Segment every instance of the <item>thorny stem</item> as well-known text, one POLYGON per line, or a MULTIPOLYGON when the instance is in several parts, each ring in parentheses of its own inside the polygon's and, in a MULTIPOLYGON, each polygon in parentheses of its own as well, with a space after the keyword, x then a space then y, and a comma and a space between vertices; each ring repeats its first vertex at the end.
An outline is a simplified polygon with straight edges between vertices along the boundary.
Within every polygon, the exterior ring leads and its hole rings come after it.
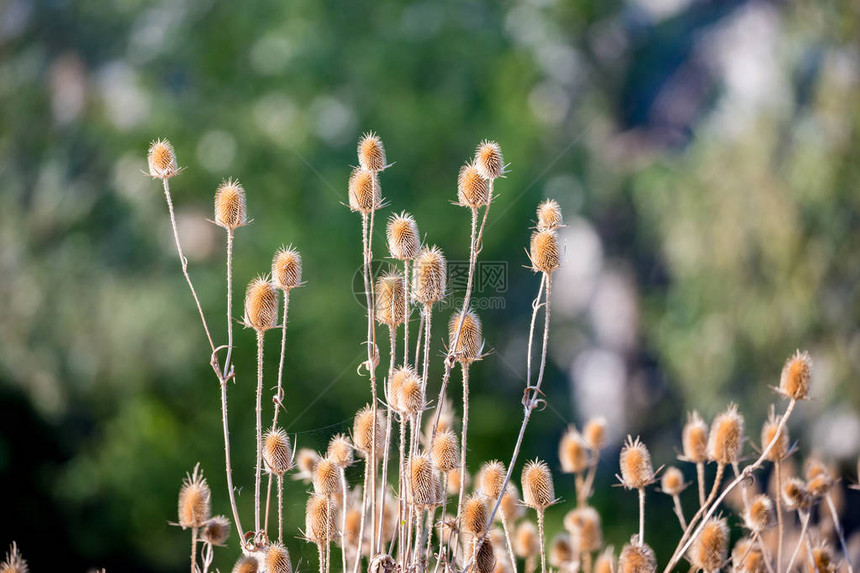
MULTIPOLYGON (((430 340, 432 324, 432 305, 428 303, 424 307, 425 321, 424 344, 424 351, 422 377, 422 396, 426 396, 427 381, 429 372, 429 356, 430 340)), ((421 424, 423 409, 420 409, 417 414, 415 427, 413 430, 413 442, 411 450, 411 456, 416 453, 421 431, 421 424)), ((440 402, 437 408, 437 416, 440 411, 441 400, 444 396, 440 393, 440 402)), ((435 424, 439 424, 437 418, 434 424, 433 432, 435 435, 435 424)), ((428 450, 432 450, 432 438, 428 450)), ((443 380, 443 391, 445 383, 443 380)))
POLYGON ((424 325, 424 313, 421 311, 419 321, 419 326, 416 338, 415 357, 413 363, 417 369, 417 367, 420 356, 421 342, 422 344, 424 325))
POLYGON ((221 391, 222 425, 223 429, 225 450, 225 461, 226 473, 229 497, 234 520, 240 540, 240 545, 244 544, 243 534, 244 534, 239 517, 236 501, 232 476, 231 455, 228 421, 227 398, 227 381, 223 379, 220 381, 221 391))
POLYGON ((388 377, 385 383, 386 387, 385 393, 387 405, 386 410, 386 419, 385 442, 383 453, 383 460, 382 464, 379 518, 380 527, 377 533, 377 537, 374 542, 375 551, 379 552, 382 545, 383 529, 382 525, 384 516, 385 498, 385 493, 387 481, 387 473, 389 457, 392 425, 392 418, 390 404, 392 398, 390 395, 390 386, 393 375, 396 358, 396 327, 389 325, 390 356, 388 377))
POLYGON ((333 518, 332 511, 332 499, 330 495, 326 501, 326 508, 327 513, 326 518, 326 525, 327 529, 326 534, 326 573, 329 573, 330 569, 331 551, 331 538, 329 534, 332 528, 332 522, 333 518))
POLYGON ((410 262, 408 259, 404 261, 404 282, 405 286, 404 305, 404 350, 403 363, 404 367, 409 367, 409 328, 410 306, 410 283, 409 278, 410 262))
POLYGON ((781 573, 782 569, 783 540, 784 532, 783 518, 781 496, 782 489, 781 478, 781 466, 780 461, 778 458, 774 463, 774 470, 776 474, 776 495, 774 496, 776 499, 776 509, 778 528, 777 563, 777 573, 781 573))
POLYGON ((403 558, 403 547, 405 540, 405 528, 404 521, 406 510, 406 491, 405 487, 406 481, 405 445, 407 428, 406 427, 407 422, 404 416, 401 415, 399 419, 399 457, 398 466, 399 480, 398 487, 399 507, 398 530, 399 543, 398 544, 398 560, 402 562, 403 558))
POLYGON ((448 486, 448 472, 442 472, 442 491, 443 495, 441 511, 441 522, 442 524, 439 531, 439 553, 434 573, 437 571, 439 566, 442 561, 442 555, 445 548, 444 543, 445 523, 447 506, 448 492, 447 488, 448 486))
POLYGON ((531 384, 531 379, 533 344, 536 320, 538 312, 541 307, 541 297, 543 293, 547 276, 545 273, 542 273, 538 293, 532 304, 532 308, 533 310, 530 322, 527 350, 527 375, 526 379, 527 385, 531 384))
POLYGON ((827 503, 833 520, 835 530, 837 534, 845 560, 848 566, 849 573, 853 573, 853 567, 851 562, 850 555, 847 549, 845 538, 835 505, 829 492, 828 492, 826 496, 827 503))
POLYGON ((283 540, 282 534, 283 532, 283 476, 279 475, 277 478, 277 487, 278 509, 278 539, 282 544, 283 540))
POLYGON ((325 573, 324 566, 325 568, 325 562, 324 553, 321 542, 316 542, 319 558, 319 573, 325 573))
POLYGON ((372 440, 370 455, 372 462, 370 476, 371 506, 371 547, 374 546, 376 535, 376 522, 375 518, 376 498, 376 465, 377 393, 375 372, 377 355, 375 328, 375 310, 374 285, 371 276, 372 253, 371 248, 372 242, 373 222, 376 206, 374 197, 374 203, 371 208, 369 222, 367 214, 362 214, 362 230, 364 266, 363 273, 365 288, 368 321, 367 336, 368 356, 366 366, 371 384, 372 400, 371 407, 374 422, 371 431, 372 440))
POLYGON ((461 437, 460 482, 459 486, 458 509, 458 514, 462 512, 463 501, 465 492, 466 470, 467 438, 469 403, 469 367, 468 362, 462 362, 461 366, 463 393, 463 415, 461 437))
POLYGON ((287 327, 287 322, 289 306, 290 289, 285 289, 284 293, 283 316, 281 329, 282 331, 280 356, 277 383, 277 388, 275 396, 272 427, 272 431, 276 430, 278 415, 283 402, 283 388, 282 384, 285 356, 285 351, 287 327))
POLYGON ((639 508, 639 537, 638 541, 639 545, 644 545, 644 521, 645 499, 645 493, 644 488, 638 488, 639 508))
POLYGON ((544 510, 539 508, 538 513, 538 526, 540 546, 541 552, 540 551, 541 563, 541 573, 546 573, 545 541, 544 532, 544 510))
POLYGON ((696 462, 697 476, 697 480, 699 499, 700 507, 704 506, 706 498, 705 491, 705 467, 704 462, 696 462))
POLYGON ((679 496, 676 494, 672 495, 674 507, 674 511, 678 519, 681 526, 682 530, 687 530, 687 524, 683 514, 683 510, 681 505, 679 496))
POLYGON ((517 573, 517 566, 510 534, 510 529, 508 525, 506 516, 503 508, 500 508, 500 514, 503 530, 505 535, 506 543, 513 573, 517 573))
POLYGON ((257 330, 257 381, 256 404, 256 448, 257 454, 256 458, 255 479, 255 534, 260 531, 260 490, 262 458, 261 444, 262 440, 262 401, 263 365, 263 344, 264 330, 257 330))
POLYGON ((273 477, 272 473, 269 473, 268 478, 265 509, 264 519, 263 526, 263 530, 265 533, 268 538, 268 531, 269 515, 271 496, 273 477))
POLYGON ((228 338, 227 345, 227 353, 222 371, 226 373, 230 371, 230 366, 233 347, 233 332, 232 309, 232 265, 233 253, 234 231, 231 227, 227 229, 226 258, 227 292, 227 306, 226 317, 228 338))
POLYGON ((341 538, 342 568, 345 573, 347 570, 346 539, 346 527, 347 505, 348 489, 345 474, 345 468, 341 467, 339 469, 342 493, 342 503, 341 538))
POLYGON ((365 523, 365 517, 367 510, 367 494, 370 469, 369 466, 370 461, 366 456, 365 461, 365 466, 362 499, 362 517, 360 521, 359 533, 357 542, 356 555, 356 559, 354 565, 353 573, 358 573, 359 568, 362 558, 362 543, 364 535, 365 523))
POLYGON ((809 513, 805 511, 799 512, 802 526, 799 539, 785 571, 790 572, 798 554, 806 534, 809 520, 809 513))
POLYGON ((198 569, 197 564, 197 552, 196 550, 198 534, 198 527, 192 527, 191 554, 191 573, 197 573, 198 569))

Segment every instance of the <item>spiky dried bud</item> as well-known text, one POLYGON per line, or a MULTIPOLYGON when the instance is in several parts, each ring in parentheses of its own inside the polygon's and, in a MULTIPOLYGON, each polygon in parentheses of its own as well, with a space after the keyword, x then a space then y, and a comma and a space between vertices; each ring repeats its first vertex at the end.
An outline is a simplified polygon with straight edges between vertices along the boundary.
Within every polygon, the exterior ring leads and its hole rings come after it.
POLYGON ((479 494, 475 494, 464 500, 461 515, 461 529, 467 533, 474 535, 478 535, 482 533, 487 522, 488 514, 486 501, 485 497, 479 494))
POLYGON ((406 285, 403 275, 397 271, 390 271, 377 279, 375 292, 376 318, 379 323, 394 327, 405 322, 406 285))
POLYGON ((668 495, 674 496, 680 494, 685 487, 684 475, 678 467, 670 466, 664 472, 661 479, 661 490, 668 495))
POLYGON ((404 406, 401 402, 402 389, 405 382, 410 379, 417 381, 418 387, 420 392, 420 379, 413 368, 405 366, 395 370, 390 379, 388 399, 391 407, 400 413, 404 413, 404 406))
POLYGON ((382 206, 381 189, 376 173, 359 168, 352 171, 348 184, 348 190, 349 206, 352 211, 356 211, 366 215, 382 206))
POLYGON ((539 554, 541 550, 541 546, 538 531, 534 523, 530 521, 523 521, 517 528, 515 536, 513 540, 514 551, 517 556, 523 558, 533 557, 539 554))
POLYGON ((543 510, 556 502, 554 491, 554 486, 552 476, 549 467, 545 462, 536 459, 527 463, 523 469, 521 483, 524 496, 524 503, 528 506, 538 510, 543 510))
MULTIPOLYGON (((783 428, 773 446, 767 454, 766 459, 773 462, 782 460, 787 457, 790 445, 789 440, 788 427, 786 424, 783 428)), ((773 440, 779 427, 780 418, 776 415, 772 406, 771 406, 768 419, 762 427, 761 436, 761 446, 764 451, 773 440)))
POLYGON ((820 499, 827 495, 833 485, 834 481, 829 470, 825 464, 819 460, 811 458, 805 464, 806 485, 809 493, 814 499, 820 499))
POLYGON ((395 400, 401 410, 401 412, 410 417, 415 415, 424 409, 425 403, 425 395, 422 387, 421 380, 417 375, 410 375, 403 378, 399 385, 395 400))
POLYGON ((245 314, 244 321, 246 325, 260 332, 273 328, 277 326, 278 312, 278 294, 274 287, 267 277, 259 276, 250 282, 246 290, 245 301, 245 314))
POLYGON ((324 458, 319 461, 313 473, 313 484, 315 492, 318 494, 330 497, 340 492, 340 484, 338 466, 330 458, 324 458))
POLYGON ((563 473, 582 473, 588 468, 589 460, 589 446, 579 432, 575 428, 571 426, 563 435, 560 441, 558 454, 563 473))
POLYGON ((440 471, 447 472, 460 467, 460 457, 458 439, 456 434, 450 430, 445 430, 437 433, 431 452, 431 456, 434 466, 440 471))
POLYGON ((467 364, 480 359, 483 348, 484 342, 482 338, 482 326, 479 318, 476 313, 468 309, 465 313, 457 313, 452 316, 449 321, 449 345, 457 359, 463 364, 467 364), (456 348, 453 347, 455 338, 457 338, 457 329, 460 325, 461 318, 462 316, 462 325, 457 341, 456 348))
POLYGON ((301 476, 306 479, 311 479, 314 471, 321 458, 317 452, 308 448, 301 448, 296 455, 296 465, 301 476))
POLYGON ((698 568, 706 572, 718 571, 727 556, 729 531, 725 519, 710 518, 706 523, 690 549, 689 556, 692 563, 698 568))
POLYGON ((582 434, 588 444, 596 451, 602 449, 605 444, 606 428, 606 419, 603 417, 596 417, 588 420, 584 426, 582 434))
POLYGON ((817 543, 812 549, 811 554, 812 566, 807 566, 807 573, 832 573, 837 570, 837 565, 833 559, 833 553, 831 547, 826 543, 817 543))
POLYGON ((285 546, 278 542, 274 542, 267 548, 264 561, 267 573, 292 573, 292 567, 288 550, 285 546))
POLYGON ((418 302, 424 304, 431 304, 442 300, 445 296, 447 281, 447 262, 441 250, 435 246, 422 248, 414 262, 414 270, 412 286, 412 297, 418 302))
POLYGON ((301 286, 302 274, 302 259, 300 253, 291 246, 289 247, 282 247, 275 253, 272 263, 272 281, 275 286, 283 290, 288 290, 296 287, 301 286))
POLYGON ((773 509, 773 501, 765 494, 760 494, 751 500, 743 515, 745 526, 754 533, 759 533, 765 530, 772 523, 773 509))
POLYGON ((481 175, 475 163, 471 162, 461 167, 458 177, 458 204, 465 207, 476 209, 489 204, 491 199, 487 179, 481 175))
POLYGON ((247 224, 246 194, 244 188, 238 181, 231 178, 221 182, 216 190, 214 202, 214 211, 215 223, 223 228, 233 230, 247 224))
POLYGON ((183 528, 198 528, 203 526, 210 516, 210 510, 211 492, 198 462, 191 474, 187 474, 179 494, 178 509, 179 525, 183 528))
POLYGON ((805 400, 809 398, 810 383, 812 368, 812 359, 808 352, 797 350, 795 354, 788 358, 782 370, 780 380, 779 391, 785 396, 793 400, 805 400))
POLYGON ((493 573, 496 565, 495 553, 493 545, 491 541, 485 538, 481 540, 476 549, 475 556, 475 565, 477 573, 493 573))
POLYGON ((293 467, 293 456, 292 447, 288 436, 282 429, 278 428, 266 433, 263 438, 262 454, 266 466, 271 473, 281 476, 293 467))
POLYGON ((762 553, 755 542, 749 538, 742 538, 736 542, 732 550, 732 565, 736 573, 764 573, 766 567, 762 553))
POLYGON ((504 173, 504 164, 500 146, 495 141, 483 140, 477 148, 475 154, 474 163, 479 174, 486 179, 492 180, 502 176, 504 173))
POLYGON ((613 548, 610 546, 599 555, 595 561, 593 569, 593 573, 615 573, 615 561, 613 548))
POLYGON ((555 536, 551 542, 548 557, 551 566, 559 569, 571 563, 574 558, 574 554, 569 535, 564 533, 560 533, 555 536))
POLYGON ((364 169, 373 172, 383 171, 387 167, 384 147, 381 138, 374 132, 369 132, 364 134, 358 142, 357 151, 360 166, 364 169))
POLYGON ((244 555, 236 561, 232 570, 232 573, 258 573, 260 570, 260 564, 257 558, 252 555, 244 555))
POLYGON ((797 477, 790 477, 783 485, 781 494, 784 503, 789 510, 805 509, 809 507, 810 503, 810 496, 805 483, 797 477))
POLYGON ((154 178, 167 179, 177 174, 179 170, 174 149, 170 142, 164 139, 159 139, 151 142, 148 152, 148 164, 150 176, 154 178))
POLYGON ((627 489, 636 489, 643 488, 654 480, 654 473, 650 454, 647 448, 638 437, 634 441, 629 435, 620 453, 620 464, 622 483, 627 489))
POLYGON ((701 416, 695 411, 687 415, 689 416, 683 429, 682 440, 683 454, 686 459, 694 463, 704 463, 707 459, 708 432, 708 428, 701 416))
POLYGON ((726 411, 718 415, 712 423, 708 445, 708 455, 711 460, 721 464, 729 464, 739 461, 744 437, 744 421, 735 404, 730 404, 726 411))
POLYGON ((530 258, 532 265, 532 270, 536 272, 552 273, 561 266, 560 251, 557 235, 554 231, 537 231, 531 235, 530 252, 530 258))
POLYGON ((554 230, 563 225, 563 219, 561 210, 559 204, 554 199, 548 199, 538 205, 537 210, 537 216, 538 222, 537 226, 538 230, 554 230))
POLYGON ((593 507, 581 507, 570 511, 565 515, 564 522, 565 529, 569 531, 571 535, 571 541, 580 553, 594 551, 600 548, 603 543, 601 521, 599 513, 593 507))
POLYGON ((377 412, 375 428, 374 425, 374 415, 370 405, 365 405, 362 409, 357 412, 354 419, 353 432, 353 443, 358 450, 369 456, 372 448, 374 431, 375 429, 376 445, 376 451, 377 455, 381 455, 383 446, 383 425, 377 412))
POLYGON ((332 540, 335 536, 335 521, 334 517, 337 509, 333 500, 323 495, 314 494, 309 497, 306 506, 306 521, 305 534, 308 539, 315 543, 326 543, 332 540))
POLYGON ((368 573, 393 573, 399 569, 399 567, 395 561, 390 555, 384 554, 376 554, 370 561, 368 568, 368 573))
POLYGON ((6 554, 5 559, 0 565, 0 573, 28 573, 29 569, 26 561, 18 550, 17 543, 13 541, 10 546, 9 550, 6 554))
POLYGON ((201 533, 201 540, 214 546, 222 546, 229 537, 231 526, 230 520, 221 514, 210 519, 204 523, 201 533))
POLYGON ((479 476, 479 487, 482 494, 488 497, 492 500, 497 500, 502 491, 507 472, 504 463, 497 460, 493 460, 482 465, 479 476))
POLYGON ((647 544, 640 544, 633 539, 630 543, 625 545, 619 555, 618 568, 619 573, 654 573, 656 570, 656 558, 653 550, 647 544))
POLYGON ((417 454, 410 459, 409 466, 411 497, 411 502, 418 507, 427 507, 435 505, 437 494, 434 479, 434 474, 433 465, 428 454, 417 454))
POLYGON ((386 233, 389 251, 392 257, 399 260, 413 260, 417 255, 420 248, 420 237, 416 221, 411 215, 404 211, 399 214, 393 215, 389 218, 386 233))
POLYGON ((353 464, 354 460, 354 452, 353 447, 348 436, 344 434, 337 434, 330 440, 327 451, 327 457, 331 459, 337 467, 343 469, 353 464))

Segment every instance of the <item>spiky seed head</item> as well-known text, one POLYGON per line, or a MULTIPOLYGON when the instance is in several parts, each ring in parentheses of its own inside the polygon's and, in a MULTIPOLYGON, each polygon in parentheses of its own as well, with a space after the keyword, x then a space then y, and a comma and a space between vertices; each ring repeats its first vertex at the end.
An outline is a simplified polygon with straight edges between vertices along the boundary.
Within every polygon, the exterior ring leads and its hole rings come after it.
POLYGON ((225 180, 217 187, 214 200, 214 211, 215 223, 223 228, 233 230, 247 224, 246 194, 242 185, 236 180, 231 178, 225 180))
POLYGON ((358 450, 369 456, 373 445, 373 434, 375 429, 377 455, 379 455, 383 446, 383 430, 379 415, 377 415, 375 421, 373 411, 370 405, 365 405, 362 409, 357 412, 354 419, 353 432, 353 443, 358 450), (374 427, 374 420, 376 423, 374 427))
POLYGON ((330 497, 340 492, 340 484, 338 466, 330 459, 326 457, 320 460, 315 469, 313 475, 313 484, 315 492, 318 494, 330 497))
POLYGON ((5 560, 0 565, 0 573, 28 573, 29 569, 26 561, 18 550, 17 543, 13 541, 8 551, 5 556, 5 560))
POLYGON ((411 215, 404 211, 399 214, 392 215, 388 221, 386 233, 389 252, 392 257, 399 260, 413 260, 417 255, 420 248, 420 237, 416 221, 411 215))
POLYGON ((593 573, 615 573, 615 560, 613 548, 610 545, 607 549, 600 553, 595 561, 593 569, 593 573))
POLYGON ((434 473, 432 461, 427 454, 416 454, 411 459, 409 465, 411 496, 412 503, 418 507, 427 507, 435 505, 437 492, 434 481, 434 473))
POLYGON ((773 501, 765 494, 760 494, 751 500, 743 515, 745 526, 754 533, 760 533, 766 529, 772 523, 773 511, 773 501))
POLYGON ((553 231, 548 231, 547 230, 534 232, 531 237, 530 250, 530 258, 532 265, 532 270, 535 272, 551 273, 561 266, 560 251, 557 234, 553 231))
POLYGON ((451 429, 438 432, 431 451, 431 456, 434 466, 440 471, 447 472, 460 467, 460 459, 458 437, 451 429))
POLYGON ((376 318, 379 323, 394 327, 405 322, 406 285, 403 275, 397 271, 391 271, 377 278, 375 294, 376 318))
POLYGON ((736 542, 732 550, 732 565, 736 573, 763 573, 766 569, 762 554, 756 543, 751 538, 742 538, 736 542))
POLYGON ((357 168, 352 171, 348 184, 348 188, 349 206, 351 210, 367 215, 372 211, 380 208, 382 202, 381 195, 381 189, 376 173, 359 168, 357 168))
POLYGON ((320 494, 314 494, 309 497, 306 506, 306 520, 305 535, 311 541, 317 543, 326 543, 334 538, 335 526, 336 505, 332 499, 320 494))
POLYGON ((493 573, 496 565, 495 553, 493 545, 490 539, 486 538, 481 540, 476 549, 475 558, 475 566, 478 573, 493 573))
POLYGON ((373 172, 383 171, 386 167, 386 157, 384 147, 381 139, 375 132, 366 132, 361 138, 358 143, 357 150, 358 157, 361 168, 373 172))
POLYGON ((812 372, 812 359, 808 352, 797 350, 795 354, 789 357, 782 369, 780 380, 779 391, 785 396, 793 400, 806 400, 809 396, 811 374, 812 372))
POLYGON ((619 555, 618 568, 618 573, 654 573, 656 570, 656 558, 653 550, 647 544, 640 544, 632 539, 631 543, 625 545, 619 555))
POLYGON ((465 207, 476 209, 489 204, 491 200, 488 181, 480 174, 475 162, 470 162, 461 167, 458 178, 458 204, 465 207))
POLYGON ((354 452, 353 447, 348 436, 344 434, 337 434, 330 440, 327 451, 327 457, 331 459, 337 467, 343 469, 353 464, 354 460, 354 452))
POLYGON ((820 499, 827 495, 831 488, 834 481, 829 470, 825 464, 819 460, 810 457, 805 464, 806 485, 809 492, 813 499, 820 499))
POLYGON ((263 332, 276 326, 278 317, 278 293, 267 277, 259 276, 250 282, 246 290, 245 303, 245 324, 259 332, 263 332))
POLYGON ((412 292, 412 297, 418 302, 424 304, 431 304, 440 301, 444 298, 447 284, 447 262, 441 250, 435 246, 422 248, 414 262, 412 292))
POLYGON ((300 448, 296 455, 296 465, 301 476, 307 479, 311 479, 314 471, 321 458, 317 452, 308 448, 300 448))
POLYGON ((474 163, 479 174, 486 179, 492 180, 502 176, 504 173, 504 163, 500 146, 495 141, 483 140, 477 148, 474 159, 474 163))
POLYGON ((266 549, 265 560, 265 568, 268 573, 292 573, 292 569, 289 552, 285 546, 278 542, 274 542, 266 549))
POLYGON ((404 378, 398 389, 398 393, 396 400, 402 412, 408 416, 413 416, 424 409, 425 403, 425 397, 420 378, 416 375, 412 375, 404 378))
POLYGON ((434 486, 434 506, 440 506, 447 501, 447 493, 441 477, 441 473, 435 470, 433 474, 434 486))
POLYGON ((563 225, 563 219, 561 210, 559 204, 554 199, 548 199, 538 205, 537 210, 537 216, 538 222, 537 226, 538 230, 555 230, 563 225))
POLYGON ((586 441, 594 450, 601 450, 605 444, 606 428, 606 419, 602 416, 589 419, 584 426, 582 434, 586 441))
POLYGON ((520 523, 517 529, 513 542, 515 554, 519 557, 524 558, 534 557, 540 553, 541 548, 538 530, 533 522, 527 520, 520 523))
POLYGON ((736 462, 740 459, 744 436, 744 417, 739 413, 735 404, 730 404, 727 410, 717 416, 712 423, 708 445, 708 458, 720 464, 730 464, 736 462))
POLYGON ((815 567, 807 567, 807 573, 832 573, 837 570, 837 566, 834 562, 833 557, 833 552, 830 546, 826 543, 819 543, 812 547, 811 557, 815 567))
POLYGON ((555 536, 551 543, 549 551, 549 561, 552 567, 561 568, 573 561, 574 554, 569 534, 561 533, 555 536))
POLYGON ((362 517, 362 513, 359 507, 353 507, 347 509, 345 524, 345 528, 343 540, 347 547, 353 547, 357 546, 362 517))
POLYGON ((204 523, 201 532, 201 539, 205 542, 215 546, 223 546, 229 536, 231 527, 231 523, 228 518, 222 515, 218 515, 211 518, 204 523))
POLYGON ((671 465, 664 472, 661 478, 661 490, 668 495, 674 496, 680 494, 685 487, 684 476, 680 469, 671 465))
POLYGON ((521 482, 524 496, 524 503, 528 506, 538 510, 542 510, 552 505, 556 502, 554 491, 554 486, 552 476, 548 465, 544 462, 536 459, 527 463, 523 470, 521 482))
POLYGON ((474 494, 466 499, 463 503, 461 523, 461 528, 467 533, 474 535, 478 535, 482 533, 487 522, 488 514, 486 501, 485 497, 479 494, 474 494))
POLYGON ((688 460, 697 464, 706 462, 708 458, 708 428, 698 412, 694 411, 688 415, 688 419, 683 429, 682 438, 683 455, 688 460))
POLYGON ((599 513, 593 508, 585 506, 572 510, 565 515, 564 522, 565 527, 571 535, 571 540, 574 546, 580 553, 585 552, 591 552, 600 548, 603 543, 601 521, 599 513))
MULTIPOLYGON (((520 495, 518 490, 514 484, 509 482, 505 490, 500 507, 500 511, 504 513, 506 520, 511 520, 512 523, 524 515, 524 507, 519 504, 520 495)), ((500 515, 497 514, 496 519, 500 519, 500 515)))
POLYGON ((252 555, 244 555, 239 558, 233 566, 232 573, 258 573, 260 570, 260 564, 257 558, 252 555))
POLYGON ((148 152, 148 164, 150 176, 154 178, 167 179, 177 174, 179 170, 176 157, 173 146, 165 139, 159 139, 151 142, 148 152))
POLYGON ((380 553, 374 556, 370 561, 368 568, 368 573, 393 573, 400 568, 390 555, 380 553))
POLYGON ((504 463, 497 460, 494 460, 484 463, 479 473, 480 481, 479 487, 482 494, 488 497, 492 500, 496 500, 502 492, 507 472, 504 463))
POLYGON ((200 528, 210 518, 211 494, 208 484, 198 463, 191 474, 187 474, 179 494, 178 509, 179 525, 183 528, 200 528))
POLYGON ((296 287, 301 286, 302 276, 302 259, 300 253, 291 246, 289 247, 282 247, 275 253, 272 263, 272 281, 275 286, 283 290, 289 290, 296 287))
POLYGON ((463 313, 457 312, 449 319, 449 344, 458 360, 463 364, 467 364, 480 359, 484 343, 482 336, 482 326, 479 318, 473 310, 468 310, 463 313), (462 326, 457 342, 456 349, 453 348, 454 341, 457 336, 457 329, 459 325, 462 316, 462 326))
POLYGON ((281 476, 293 467, 293 456, 292 447, 288 436, 282 429, 277 428, 266 433, 263 438, 262 453, 266 468, 272 473, 276 475, 281 476))
POLYGON ((620 453, 620 464, 622 483, 627 489, 636 489, 643 488, 654 480, 654 473, 650 454, 647 448, 638 437, 634 440, 629 435, 620 453))
POLYGON ((396 369, 391 377, 389 388, 389 394, 388 399, 392 408, 400 413, 404 413, 404 404, 401 403, 402 389, 407 380, 413 379, 417 381, 420 392, 420 379, 413 368, 406 366, 396 369))
POLYGON ((790 477, 783 485, 781 494, 784 503, 789 510, 806 509, 810 504, 810 496, 805 483, 800 479, 796 477, 790 477))
MULTIPOLYGON (((787 457, 790 445, 789 444, 788 426, 786 424, 780 433, 778 438, 771 449, 767 454, 766 459, 773 462, 781 460, 787 457)), ((775 413, 773 407, 771 407, 767 421, 763 425, 761 433, 761 446, 763 450, 767 448, 776 435, 779 425, 780 420, 775 413)))
POLYGON ((559 457, 563 473, 582 473, 588 468, 589 460, 589 446, 579 432, 575 428, 571 427, 563 434, 559 444, 559 457))
POLYGON ((725 519, 712 518, 707 521, 690 549, 689 555, 692 563, 698 568, 707 572, 719 570, 727 556, 729 531, 725 519))

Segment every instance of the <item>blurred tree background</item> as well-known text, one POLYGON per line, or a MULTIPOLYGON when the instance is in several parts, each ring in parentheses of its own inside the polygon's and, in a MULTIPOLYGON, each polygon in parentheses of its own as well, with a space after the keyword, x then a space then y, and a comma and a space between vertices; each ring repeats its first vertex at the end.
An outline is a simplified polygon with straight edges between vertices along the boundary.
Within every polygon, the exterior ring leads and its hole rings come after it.
MULTIPOLYGON (((619 546, 635 531, 636 495, 612 487, 620 442, 627 433, 642 434, 658 465, 672 462, 686 411, 697 407, 708 419, 734 399, 746 417, 754 444, 783 361, 797 347, 809 348, 815 361, 814 401, 800 407, 791 430, 801 445, 851 469, 860 448, 859 332, 860 224, 860 3, 856 0, 626 0, 418 1, 414 2, 143 0, 8 0, 0 5, 0 415, 1 545, 16 539, 36 572, 58 562, 70 570, 179 571, 187 567, 188 533, 171 526, 181 479, 200 460, 212 486, 215 511, 228 514, 218 391, 195 309, 179 270, 160 185, 143 174, 147 145, 158 136, 172 140, 185 171, 171 183, 191 270, 217 339, 224 339, 224 233, 209 222, 213 190, 224 177, 239 177, 247 190, 251 225, 236 232, 236 316, 240 316, 243 284, 267 268, 277 246, 293 243, 304 255, 306 286, 292 295, 286 369, 287 429, 302 447, 323 449, 332 433, 349 430, 353 413, 370 398, 366 379, 356 376, 365 325, 354 278, 361 262, 359 217, 343 206, 357 138, 371 128, 381 135, 394 166, 381 176, 389 213, 410 210, 425 237, 456 261, 468 258, 468 211, 454 205, 457 171, 483 137, 498 140, 512 167, 498 184, 482 259, 507 264, 507 286, 475 295, 492 354, 474 368, 470 463, 509 456, 520 419, 528 316, 538 281, 523 265, 535 206, 544 197, 556 197, 565 211, 566 265, 554 282, 555 308, 548 381, 550 408, 532 420, 522 458, 541 456, 557 471, 556 443, 565 426, 605 414, 613 445, 605 452, 596 504, 604 512, 607 539, 619 546)), ((254 336, 239 330, 237 383, 229 388, 235 471, 245 516, 252 503, 254 336)), ((648 511, 666 517, 648 530, 662 563, 678 534, 669 506, 654 493, 648 511)), ((306 486, 296 481, 284 494, 291 532, 302 522, 306 486)), ((315 568, 315 548, 290 535, 288 546, 303 570, 315 568)), ((557 492, 569 502, 549 512, 554 532, 573 497, 572 481, 557 473, 557 492)), ((438 388, 443 329, 437 327, 430 388, 438 388)), ((217 550, 216 565, 228 571, 237 548, 217 550)), ((266 373, 275 372, 274 335, 266 373)), ((378 233, 376 256, 385 255, 378 233)))

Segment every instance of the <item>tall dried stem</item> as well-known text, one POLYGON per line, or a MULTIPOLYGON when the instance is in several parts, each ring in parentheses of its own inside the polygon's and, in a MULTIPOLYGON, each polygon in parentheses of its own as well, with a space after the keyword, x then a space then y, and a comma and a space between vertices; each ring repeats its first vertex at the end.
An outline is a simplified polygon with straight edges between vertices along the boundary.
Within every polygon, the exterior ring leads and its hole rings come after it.
POLYGON ((517 564, 515 555, 513 549, 512 541, 510 532, 510 528, 507 521, 503 506, 499 509, 503 530, 505 537, 508 554, 511 564, 511 569, 512 573, 517 573, 517 564))
POLYGON ((255 534, 259 532, 261 523, 260 516, 260 492, 262 461, 262 399, 263 367, 264 331, 258 329, 257 334, 257 380, 256 403, 256 452, 257 450, 255 473, 255 534))
POLYGON ((392 423, 392 412, 390 406, 391 399, 390 390, 391 380, 393 376, 396 358, 396 328, 392 324, 389 329, 390 354, 388 375, 385 383, 386 387, 385 393, 386 399, 386 425, 381 477, 380 484, 381 489, 378 518, 379 526, 374 543, 375 552, 379 552, 382 545, 384 509, 385 505, 385 493, 387 482, 387 474, 389 458, 392 423))
POLYGON ((463 392, 463 415, 461 437, 460 456, 460 478, 458 502, 458 514, 462 512, 463 501, 465 493, 466 471, 467 445, 468 416, 469 412, 469 363, 464 361, 461 365, 463 392))
POLYGON ((775 495, 778 530, 777 553, 777 573, 781 573, 782 569, 783 546, 784 530, 782 506, 782 493, 781 464, 778 458, 774 463, 774 469, 776 476, 776 495, 775 495))
POLYGON ((537 510, 538 518, 538 527, 540 547, 541 569, 541 573, 546 573, 546 555, 545 546, 544 523, 545 512, 542 508, 537 510))
POLYGON ((705 506, 706 496, 705 491, 706 487, 705 480, 705 466, 704 462, 696 462, 697 476, 697 480, 699 500, 700 507, 705 506))
POLYGON ((191 554, 191 573, 197 573, 198 569, 197 564, 197 551, 198 527, 192 527, 191 554))
POLYGON ((840 544, 845 560, 847 564, 849 573, 853 573, 853 566, 851 562, 850 554, 847 548, 844 532, 842 528, 834 502, 831 495, 828 491, 826 498, 827 503, 840 544))
POLYGON ((284 395, 282 382, 285 358, 286 337, 287 329, 290 293, 290 289, 283 290, 284 298, 281 331, 281 342, 277 386, 274 403, 274 408, 272 426, 272 431, 276 430, 278 416, 283 400, 284 395))
POLYGON ((799 512, 801 523, 801 531, 794 551, 785 570, 786 572, 790 572, 798 555, 800 548, 804 543, 804 540, 806 536, 809 520, 809 513, 806 511, 799 512))

